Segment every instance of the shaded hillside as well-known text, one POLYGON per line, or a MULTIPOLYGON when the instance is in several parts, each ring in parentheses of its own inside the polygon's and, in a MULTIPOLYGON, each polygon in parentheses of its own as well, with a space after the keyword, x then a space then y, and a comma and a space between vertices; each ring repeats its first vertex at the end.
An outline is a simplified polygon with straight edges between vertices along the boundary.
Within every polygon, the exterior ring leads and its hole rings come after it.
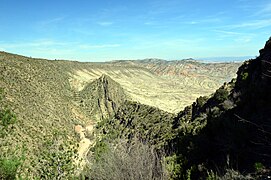
POLYGON ((172 122, 174 115, 170 113, 166 112, 154 107, 145 105, 138 103, 129 101, 125 101, 125 103, 119 108, 114 116, 110 118, 100 122, 96 128, 105 136, 101 136, 110 141, 120 138, 127 139, 139 138, 138 139, 156 146, 158 148, 164 147, 167 143, 168 140, 172 139, 175 133, 172 130, 172 122))
POLYGON ((183 173, 190 169, 195 180, 201 177, 207 176, 206 170, 208 169, 221 174, 225 173, 225 168, 229 168, 238 171, 248 173, 252 173, 259 178, 261 174, 266 177, 265 175, 270 174, 271 162, 270 146, 271 132, 270 124, 271 120, 271 102, 270 89, 271 80, 270 76, 271 64, 271 39, 260 52, 260 56, 253 60, 247 61, 239 68, 237 80, 229 84, 226 84, 216 91, 212 98, 203 100, 199 99, 192 106, 185 108, 188 110, 179 114, 176 118, 175 127, 179 129, 179 135, 172 141, 176 149, 177 154, 181 157, 179 163, 188 162, 183 165, 183 173), (184 127, 184 122, 189 122, 190 130, 184 127), (203 128, 200 124, 206 124, 203 128))

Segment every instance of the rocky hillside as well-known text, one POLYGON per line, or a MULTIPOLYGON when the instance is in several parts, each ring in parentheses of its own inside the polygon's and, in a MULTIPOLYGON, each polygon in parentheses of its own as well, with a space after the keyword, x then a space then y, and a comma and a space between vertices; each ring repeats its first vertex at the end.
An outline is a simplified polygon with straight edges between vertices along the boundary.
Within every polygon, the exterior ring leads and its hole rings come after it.
POLYGON ((124 102, 127 98, 125 93, 122 87, 116 82, 106 75, 102 75, 101 77, 88 84, 82 91, 78 92, 77 92, 76 96, 79 96, 77 100, 81 109, 85 111, 85 114, 89 116, 90 118, 94 118, 95 116, 95 120, 98 121, 102 119, 107 119, 110 117, 114 116, 117 110, 124 102))

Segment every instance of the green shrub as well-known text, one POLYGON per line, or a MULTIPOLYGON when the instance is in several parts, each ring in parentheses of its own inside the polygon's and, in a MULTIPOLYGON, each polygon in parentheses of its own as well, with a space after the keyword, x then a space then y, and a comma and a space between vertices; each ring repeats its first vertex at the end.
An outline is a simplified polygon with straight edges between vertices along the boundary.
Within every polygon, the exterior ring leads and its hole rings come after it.
POLYGON ((215 92, 214 97, 214 99, 219 103, 223 102, 224 101, 228 98, 229 92, 225 89, 219 89, 215 92))
POLYGON ((265 167, 264 166, 262 163, 258 162, 257 161, 254 165, 255 170, 258 172, 262 171, 265 167))
POLYGON ((0 137, 2 137, 3 138, 6 134, 11 132, 10 127, 11 127, 15 124, 17 119, 15 114, 8 108, 6 107, 2 107, 4 106, 2 100, 3 100, 2 95, 2 93, 4 92, 0 91, 0 137))
POLYGON ((15 179, 18 175, 18 170, 22 163, 24 158, 23 157, 18 155, 13 151, 15 149, 10 144, 5 138, 7 135, 11 135, 13 131, 12 131, 11 127, 16 123, 16 117, 14 113, 8 108, 6 106, 4 109, 3 100, 4 100, 3 95, 3 91, 4 90, 0 89, 0 179, 4 179, 11 180, 15 179))
POLYGON ((196 99, 196 102, 197 106, 201 108, 202 106, 203 108, 203 105, 207 102, 208 98, 209 97, 204 96, 200 96, 200 97, 196 99))
POLYGON ((249 72, 245 72, 241 74, 241 79, 245 81, 246 80, 247 80, 249 74, 247 73, 249 72))
POLYGON ((15 124, 16 120, 16 117, 14 113, 9 109, 2 109, 0 112, 0 128, 1 126, 4 130, 5 129, 10 125, 15 124))
POLYGON ((94 157, 96 161, 99 161, 103 154, 107 153, 109 150, 109 146, 106 142, 102 141, 97 141, 93 149, 92 149, 94 153, 94 157))
POLYGON ((21 159, 19 158, 12 157, 10 158, 1 158, 0 161, 0 179, 12 180, 16 178, 17 172, 19 167, 22 163, 21 159))
POLYGON ((165 159, 166 165, 166 170, 167 170, 169 174, 172 179, 176 179, 180 178, 180 174, 182 174, 182 166, 179 162, 179 158, 175 153, 174 155, 166 157, 165 159))

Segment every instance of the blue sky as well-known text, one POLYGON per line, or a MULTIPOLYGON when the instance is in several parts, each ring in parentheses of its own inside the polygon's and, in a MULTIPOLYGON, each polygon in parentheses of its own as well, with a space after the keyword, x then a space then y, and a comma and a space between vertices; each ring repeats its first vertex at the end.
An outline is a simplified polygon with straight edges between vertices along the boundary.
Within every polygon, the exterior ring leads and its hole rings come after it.
POLYGON ((245 56, 257 56, 259 49, 263 47, 265 42, 271 35, 271 0, 160 0, 96 0, 24 0, 0 0, 0 50, 29 56, 53 59, 67 59, 85 61, 103 61, 117 59, 134 59, 153 58, 172 59, 195 58, 245 56))

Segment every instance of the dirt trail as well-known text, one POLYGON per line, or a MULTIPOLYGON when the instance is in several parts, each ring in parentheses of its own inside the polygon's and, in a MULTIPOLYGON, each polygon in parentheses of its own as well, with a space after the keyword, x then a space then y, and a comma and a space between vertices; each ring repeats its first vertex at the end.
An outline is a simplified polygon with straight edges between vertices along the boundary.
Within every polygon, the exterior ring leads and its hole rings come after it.
POLYGON ((80 168, 83 168, 86 164, 87 160, 86 158, 89 150, 94 144, 94 138, 92 138, 92 140, 85 136, 88 134, 91 134, 93 131, 93 124, 91 124, 85 127, 85 128, 80 125, 75 126, 75 132, 77 132, 80 136, 80 140, 79 144, 78 151, 79 160, 76 160, 76 164, 79 165, 80 168))
POLYGON ((79 83, 83 80, 86 81, 84 76, 80 73, 77 78, 79 79, 77 80, 71 79, 69 80, 71 87, 72 88, 74 92, 73 93, 74 98, 73 101, 74 102, 72 107, 71 110, 73 114, 75 119, 77 119, 82 123, 86 123, 86 126, 84 127, 81 125, 75 125, 74 130, 79 136, 80 138, 78 150, 78 159, 75 160, 75 163, 78 167, 79 171, 83 169, 85 166, 87 162, 87 155, 89 151, 90 148, 94 146, 95 141, 95 137, 93 131, 95 123, 90 119, 81 111, 79 105, 78 107, 79 97, 79 91, 82 90, 85 84, 79 83))
POLYGON ((83 127, 82 125, 75 125, 74 130, 79 136, 80 138, 78 150, 78 159, 75 160, 76 165, 78 165, 78 168, 82 170, 85 166, 87 162, 87 155, 91 147, 93 147, 95 142, 95 137, 93 131, 95 123, 92 120, 85 116, 85 115, 82 111, 81 113, 80 109, 75 105, 71 110, 76 120, 77 118, 81 123, 85 122, 86 124, 87 125, 83 127))

